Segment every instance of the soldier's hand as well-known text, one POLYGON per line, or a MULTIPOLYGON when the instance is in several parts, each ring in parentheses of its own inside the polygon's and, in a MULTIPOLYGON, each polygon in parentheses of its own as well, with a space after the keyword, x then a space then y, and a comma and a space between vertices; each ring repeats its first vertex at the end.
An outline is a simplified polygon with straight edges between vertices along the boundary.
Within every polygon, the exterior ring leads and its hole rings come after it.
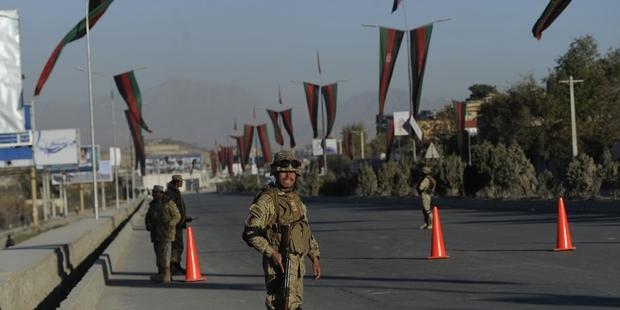
POLYGON ((318 257, 315 257, 312 262, 312 267, 315 281, 321 278, 321 268, 320 264, 319 259, 318 257))
POLYGON ((283 274, 284 272, 284 267, 282 261, 282 257, 280 253, 276 251, 275 251, 270 255, 270 259, 273 266, 277 268, 278 266, 283 274))
POLYGON ((188 223, 193 221, 194 219, 191 217, 186 217, 186 218, 185 222, 188 223))

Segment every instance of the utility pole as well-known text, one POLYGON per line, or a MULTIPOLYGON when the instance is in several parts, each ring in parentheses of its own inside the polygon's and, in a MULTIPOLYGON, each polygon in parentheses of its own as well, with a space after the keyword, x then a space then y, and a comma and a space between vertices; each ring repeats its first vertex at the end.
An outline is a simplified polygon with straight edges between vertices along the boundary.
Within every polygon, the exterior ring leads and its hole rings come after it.
POLYGON ((92 82, 91 67, 90 39, 89 20, 89 0, 85 1, 86 5, 86 32, 87 54, 87 65, 88 87, 89 99, 90 121, 91 150, 92 160, 92 179, 93 187, 94 209, 94 215, 96 220, 100 219, 99 218, 99 209, 97 185, 97 168, 98 154, 96 154, 95 136, 94 127, 94 115, 92 82))
POLYGON ((577 143, 576 120, 575 106, 574 91, 574 83, 581 83, 585 80, 574 80, 572 75, 570 75, 568 80, 561 80, 560 83, 569 84, 570 94, 570 99, 571 121, 572 145, 572 153, 573 157, 576 157, 578 153, 577 143))
POLYGON ((359 132, 360 138, 360 143, 361 159, 363 159, 365 158, 364 145, 364 131, 362 130, 356 131, 358 130, 351 130, 351 134, 352 133, 358 134, 359 132))

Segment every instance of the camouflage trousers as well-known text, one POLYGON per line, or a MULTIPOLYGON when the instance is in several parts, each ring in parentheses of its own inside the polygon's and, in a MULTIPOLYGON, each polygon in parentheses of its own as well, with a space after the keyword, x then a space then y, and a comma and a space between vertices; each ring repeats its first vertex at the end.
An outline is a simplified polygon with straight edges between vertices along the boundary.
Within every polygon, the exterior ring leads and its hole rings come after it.
POLYGON ((171 263, 180 263, 182 259, 181 259, 183 251, 184 251, 183 234, 183 229, 177 229, 175 235, 175 239, 172 243, 171 247, 171 263))
POLYGON ((162 275, 164 268, 169 268, 171 259, 171 241, 161 242, 155 241, 153 244, 156 256, 156 264, 158 269, 158 273, 162 275))
POLYGON ((424 217, 425 223, 428 225, 432 224, 430 221, 430 215, 432 214, 431 205, 431 195, 426 193, 422 193, 421 195, 422 205, 422 210, 424 217))
MULTIPOLYGON (((301 307, 303 300, 303 278, 305 274, 305 269, 304 256, 290 254, 289 257, 290 268, 289 277, 289 309, 294 310, 301 307)), ((272 310, 283 309, 284 296, 283 295, 282 286, 283 277, 280 271, 276 272, 276 271, 269 262, 269 259, 265 257, 263 260, 263 268, 265 276, 265 281, 267 292, 265 303, 267 309, 272 310)))

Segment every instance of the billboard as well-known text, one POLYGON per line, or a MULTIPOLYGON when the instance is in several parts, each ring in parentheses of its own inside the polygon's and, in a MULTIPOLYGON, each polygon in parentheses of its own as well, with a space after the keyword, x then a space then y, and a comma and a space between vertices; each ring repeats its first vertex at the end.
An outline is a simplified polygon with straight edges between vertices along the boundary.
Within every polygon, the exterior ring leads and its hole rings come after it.
POLYGON ((22 82, 21 59, 20 45, 19 22, 19 14, 17 10, 0 10, 0 114, 0 133, 10 133, 21 132, 25 130, 24 123, 24 112, 22 108, 22 82))
POLYGON ((95 156, 93 156, 92 151, 92 145, 87 145, 85 146, 81 146, 80 149, 78 161, 78 171, 92 171, 93 161, 94 161, 96 165, 95 167, 98 171, 99 167, 100 153, 100 146, 95 144, 95 156))
MULTIPOLYGON (((331 155, 339 153, 338 152, 338 144, 336 139, 325 139, 326 147, 327 151, 327 155, 331 155)), ((313 155, 315 156, 319 156, 323 155, 323 149, 321 146, 321 139, 313 139, 312 144, 313 155)))
POLYGON ((422 138, 422 132, 415 119, 410 113, 409 111, 399 111, 394 113, 393 117, 394 121, 394 136, 398 136, 415 135, 420 141, 422 138))
POLYGON ((35 165, 39 168, 48 166, 69 165, 74 165, 78 164, 78 149, 79 133, 78 129, 62 129, 58 130, 44 130, 36 131, 34 136, 33 153, 35 165))
POLYGON ((117 167, 121 165, 121 159, 122 161, 121 154, 121 149, 117 147, 110 147, 109 150, 110 166, 117 166, 117 167))

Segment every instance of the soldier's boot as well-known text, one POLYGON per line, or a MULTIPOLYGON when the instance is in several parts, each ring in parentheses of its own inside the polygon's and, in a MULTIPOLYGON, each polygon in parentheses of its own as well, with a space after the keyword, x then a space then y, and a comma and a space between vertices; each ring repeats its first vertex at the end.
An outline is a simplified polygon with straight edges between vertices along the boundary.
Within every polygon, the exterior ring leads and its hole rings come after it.
POLYGON ((170 268, 164 268, 162 278, 161 283, 171 283, 171 272, 170 268))
POLYGON ((421 229, 426 229, 428 225, 426 222, 426 218, 425 220, 425 223, 420 226, 419 225, 419 229, 423 230, 421 229))
POLYGON ((185 275, 186 271, 181 265, 179 262, 178 262, 171 263, 170 268, 170 269, 174 275, 185 275))
POLYGON ((151 275, 150 277, 151 281, 158 283, 161 283, 163 279, 163 275, 162 273, 158 273, 158 274, 151 275))
POLYGON ((428 219, 427 221, 427 225, 426 229, 427 229, 431 230, 433 227, 433 214, 431 213, 429 213, 427 219, 428 219))

